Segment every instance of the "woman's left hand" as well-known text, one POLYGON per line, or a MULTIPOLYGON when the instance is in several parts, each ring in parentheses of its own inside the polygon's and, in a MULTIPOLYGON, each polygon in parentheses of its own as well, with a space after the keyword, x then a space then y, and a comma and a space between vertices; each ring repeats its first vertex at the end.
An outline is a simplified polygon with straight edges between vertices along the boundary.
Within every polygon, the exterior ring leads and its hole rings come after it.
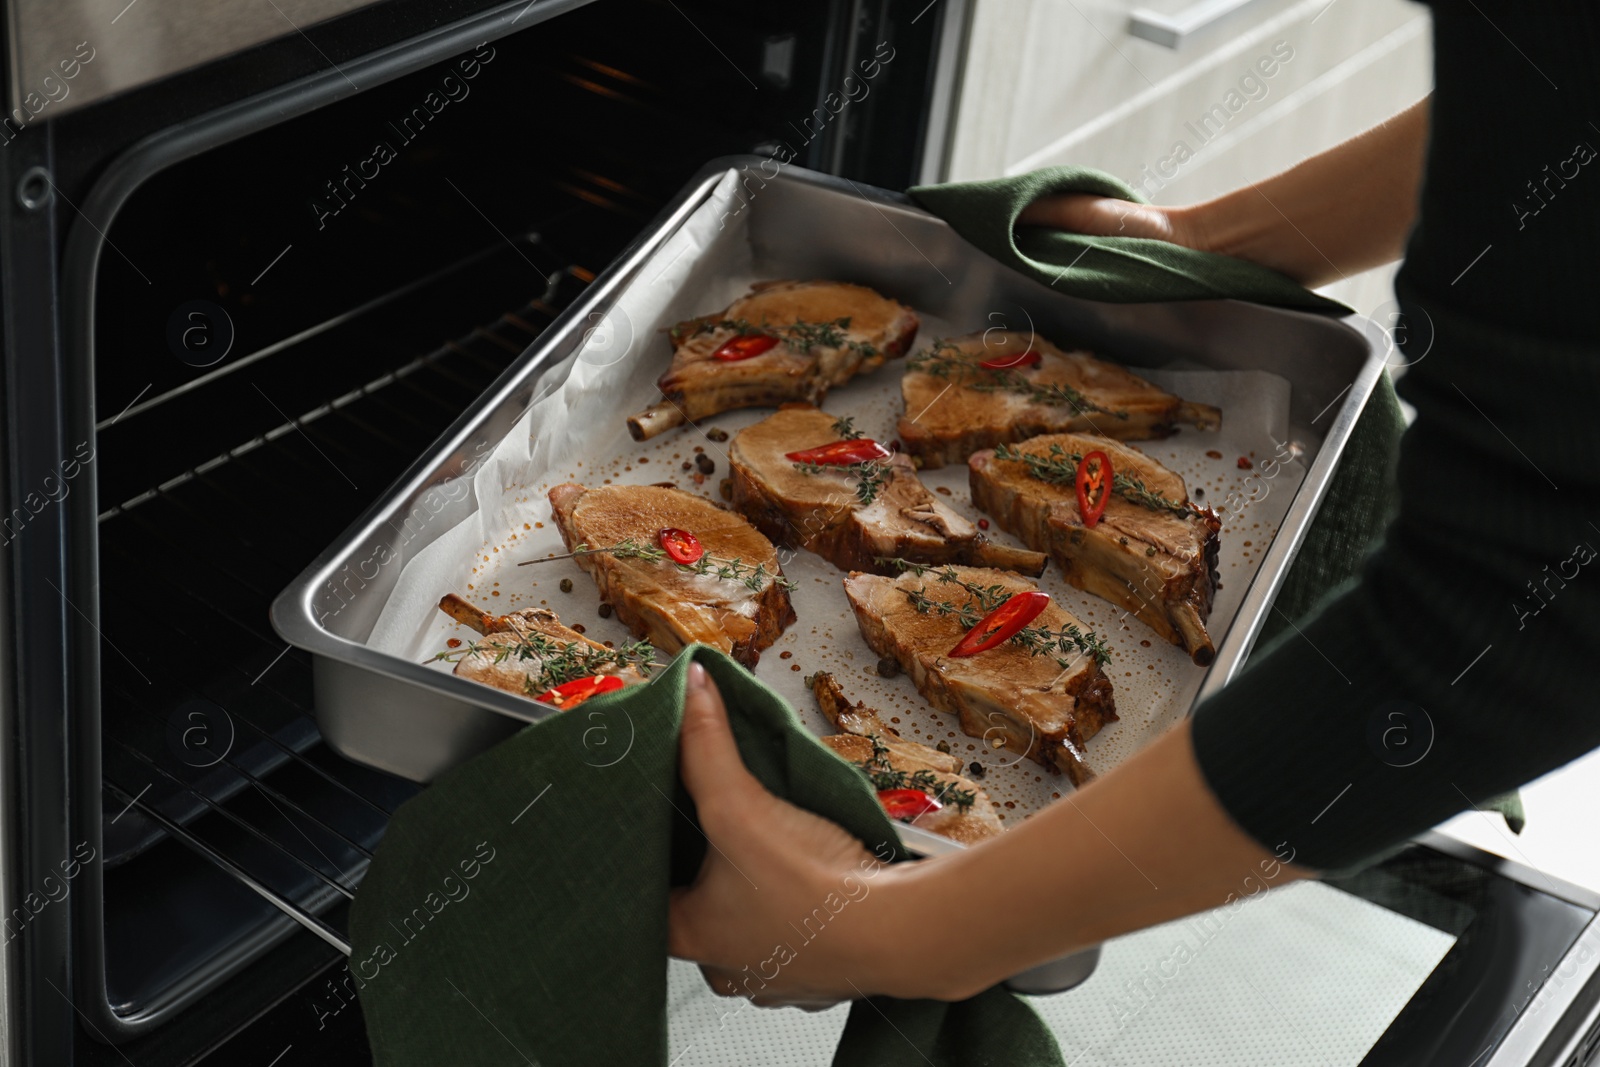
POLYGON ((672 891, 669 907, 669 952, 699 964, 711 988, 721 995, 749 997, 762 1006, 792 1005, 815 1009, 864 995, 928 996, 938 992, 916 988, 910 959, 918 937, 897 938, 899 928, 910 934, 913 918, 899 904, 908 871, 892 870, 842 827, 770 794, 743 764, 718 689, 698 663, 689 668, 688 693, 680 740, 680 771, 710 846, 694 884, 672 891))

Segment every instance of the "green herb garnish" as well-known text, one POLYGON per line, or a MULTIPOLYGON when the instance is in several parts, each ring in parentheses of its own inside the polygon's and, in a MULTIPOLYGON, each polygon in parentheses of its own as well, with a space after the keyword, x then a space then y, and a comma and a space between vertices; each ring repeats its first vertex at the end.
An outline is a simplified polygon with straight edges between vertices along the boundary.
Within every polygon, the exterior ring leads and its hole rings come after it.
MULTIPOLYGON (((1050 483, 1067 486, 1075 486, 1078 467, 1084 458, 1081 454, 1067 451, 1059 443, 1051 443, 1048 457, 1024 452, 1001 443, 993 452, 997 459, 1024 462, 1031 476, 1050 483)), ((1197 512, 1187 503, 1162 497, 1139 479, 1113 469, 1112 492, 1131 502, 1153 510, 1169 512, 1186 517, 1197 512)))
MULTIPOLYGON (((865 359, 878 355, 877 349, 869 343, 852 340, 842 331, 847 330, 852 320, 848 317, 842 317, 828 322, 807 322, 799 320, 787 325, 777 325, 767 323, 755 324, 744 318, 702 321, 694 330, 691 336, 710 333, 720 330, 731 330, 740 335, 763 334, 777 337, 798 353, 809 354, 815 347, 848 348, 865 359)), ((674 335, 674 341, 682 339, 674 335)))
POLYGON ((980 392, 1007 391, 1025 396, 1032 402, 1069 407, 1075 414, 1099 413, 1122 419, 1129 418, 1127 411, 1114 411, 1095 404, 1080 391, 1063 383, 1036 382, 1015 369, 984 369, 953 343, 937 339, 930 349, 909 359, 907 363, 908 368, 937 376, 980 392))
POLYGON ((632 666, 647 678, 653 669, 662 665, 653 661, 656 649, 647 641, 626 643, 616 648, 597 647, 582 641, 563 642, 538 632, 500 631, 516 638, 513 642, 493 643, 475 642, 437 654, 432 661, 455 661, 473 654, 491 655, 496 665, 511 660, 524 661, 537 658, 540 662, 539 674, 526 676, 524 686, 529 695, 537 695, 570 681, 602 673, 608 668, 614 668, 613 674, 632 666))
POLYGON ((857 766, 865 773, 877 791, 906 788, 915 789, 933 797, 941 803, 954 805, 961 812, 967 811, 976 800, 975 791, 961 788, 953 782, 942 782, 932 771, 924 769, 910 772, 893 768, 888 759, 889 749, 875 733, 868 736, 873 748, 872 756, 857 766))
MULTIPOLYGON (((795 584, 778 573, 766 571, 764 563, 753 567, 738 557, 731 558, 714 556, 708 553, 692 564, 673 563, 680 571, 702 575, 709 574, 723 580, 736 581, 759 593, 769 581, 786 590, 794 590, 795 584)), ((570 553, 522 562, 521 566, 602 553, 610 554, 620 559, 637 559, 653 563, 669 559, 664 549, 628 537, 612 546, 593 548, 582 542, 570 553)))
MULTIPOLYGON (((963 579, 953 567, 934 568, 895 557, 875 557, 875 562, 920 576, 931 573, 937 581, 958 586, 968 593, 972 600, 959 606, 928 596, 925 585, 913 590, 903 590, 917 612, 955 618, 969 631, 983 619, 1016 592, 1000 584, 985 586, 963 579)), ((1095 631, 1084 631, 1069 622, 1058 630, 1037 626, 1027 626, 1008 639, 1035 656, 1049 656, 1063 671, 1071 669, 1082 655, 1089 655, 1102 665, 1110 662, 1110 648, 1095 631)))
POLYGON ((794 468, 802 473, 814 475, 827 473, 844 474, 854 479, 857 498, 863 506, 872 504, 884 483, 889 461, 873 460, 843 466, 808 463, 793 463, 794 468))
POLYGON ((852 416, 841 416, 834 421, 832 429, 841 439, 852 440, 864 438, 867 434, 856 429, 852 416))

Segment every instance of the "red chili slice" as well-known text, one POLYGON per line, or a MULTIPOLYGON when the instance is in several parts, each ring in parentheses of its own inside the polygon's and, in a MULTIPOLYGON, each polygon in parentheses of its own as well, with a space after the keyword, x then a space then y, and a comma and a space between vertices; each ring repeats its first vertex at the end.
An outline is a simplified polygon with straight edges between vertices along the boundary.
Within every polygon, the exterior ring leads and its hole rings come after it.
POLYGON ((658 533, 658 542, 674 562, 681 564, 692 564, 698 561, 705 553, 704 547, 692 533, 678 528, 663 528, 658 533))
POLYGON ((1042 360, 1041 354, 1030 348, 1026 351, 1016 356, 999 356, 981 361, 978 365, 984 369, 995 370, 1011 369, 1023 366, 1034 366, 1040 364, 1042 360))
POLYGON ((1078 466, 1075 484, 1078 507, 1085 528, 1094 528, 1104 512, 1111 493, 1113 474, 1109 458, 1105 452, 1096 450, 1085 455, 1078 466), (1091 501, 1091 495, 1097 491, 1099 495, 1091 501))
POLYGON ((713 352, 713 358, 719 361, 732 362, 752 358, 768 351, 779 343, 779 339, 769 334, 753 333, 737 336, 726 342, 713 352))
POLYGON ((888 815, 893 819, 909 822, 923 815, 938 811, 943 807, 940 802, 927 794, 915 789, 905 788, 878 790, 877 796, 888 815))
POLYGON ((819 447, 787 453, 785 457, 794 462, 822 465, 848 466, 853 464, 888 458, 893 454, 880 443, 868 438, 839 440, 819 447))
POLYGON ((594 696, 622 688, 625 684, 620 677, 613 675, 595 675, 570 681, 538 695, 534 699, 553 704, 563 709, 569 709, 594 696))
POLYGON ((1039 590, 1014 594, 987 615, 952 648, 948 654, 951 658, 963 658, 994 648, 1019 632, 1043 611, 1050 601, 1049 595, 1039 590))

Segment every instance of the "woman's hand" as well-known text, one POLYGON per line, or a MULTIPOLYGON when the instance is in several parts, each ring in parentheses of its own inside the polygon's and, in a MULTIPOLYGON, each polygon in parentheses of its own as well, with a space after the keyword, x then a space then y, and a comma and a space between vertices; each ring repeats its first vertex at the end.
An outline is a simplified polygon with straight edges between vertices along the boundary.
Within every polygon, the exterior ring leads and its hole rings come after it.
POLYGON ((694 800, 710 848, 693 885, 673 891, 669 905, 669 951, 675 956, 697 962, 712 989, 721 995, 749 997, 762 1006, 789 1004, 815 1009, 866 994, 937 995, 938 989, 914 987, 902 978, 919 938, 896 936, 913 917, 896 906, 907 871, 892 870, 841 827, 774 796, 744 767, 718 690, 699 664, 689 668, 688 691, 680 742, 680 765, 683 783, 694 800))
POLYGON ((1189 208, 1142 204, 1089 194, 1062 194, 1043 197, 1029 205, 1018 218, 1020 224, 1052 227, 1090 236, 1120 236, 1155 239, 1204 250, 1204 245, 1197 221, 1189 208))
POLYGON ((842 828, 771 795, 742 763, 720 696, 701 667, 692 664, 680 744, 680 768, 710 846, 694 885, 674 891, 669 902, 669 952, 699 963, 713 991, 767 1005, 793 1004, 814 1008, 869 994, 961 1000, 1039 963, 1128 932, 1246 897, 1311 872, 1289 866, 1294 852, 1271 854, 1240 830, 1209 790, 1193 754, 1187 718, 1107 775, 989 841, 938 859, 887 866, 842 828))
POLYGON ((1018 218, 1021 224, 1054 227, 1086 235, 1147 237, 1251 261, 1280 272, 1308 287, 1322 286, 1401 258, 1415 215, 1428 130, 1429 100, 1425 98, 1390 120, 1274 176, 1202 203, 1179 207, 1145 205, 1085 194, 1046 196, 1029 205, 1018 218))

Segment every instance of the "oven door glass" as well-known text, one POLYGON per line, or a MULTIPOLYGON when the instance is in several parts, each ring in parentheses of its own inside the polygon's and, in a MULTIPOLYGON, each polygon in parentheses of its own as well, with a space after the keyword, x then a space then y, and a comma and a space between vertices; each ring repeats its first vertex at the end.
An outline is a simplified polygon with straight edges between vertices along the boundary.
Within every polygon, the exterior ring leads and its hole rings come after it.
POLYGON ((1079 989, 1033 1002, 1057 1032, 1068 1064, 1124 1067, 1176 1063, 1199 1067, 1270 1063, 1283 1067, 1444 1067, 1486 1063, 1519 1017, 1537 1002, 1538 990, 1596 915, 1596 909, 1555 895, 1530 871, 1527 884, 1431 847, 1411 845, 1374 867, 1347 878, 1295 884, 1201 915, 1130 935, 1105 946, 1099 971, 1079 989))

